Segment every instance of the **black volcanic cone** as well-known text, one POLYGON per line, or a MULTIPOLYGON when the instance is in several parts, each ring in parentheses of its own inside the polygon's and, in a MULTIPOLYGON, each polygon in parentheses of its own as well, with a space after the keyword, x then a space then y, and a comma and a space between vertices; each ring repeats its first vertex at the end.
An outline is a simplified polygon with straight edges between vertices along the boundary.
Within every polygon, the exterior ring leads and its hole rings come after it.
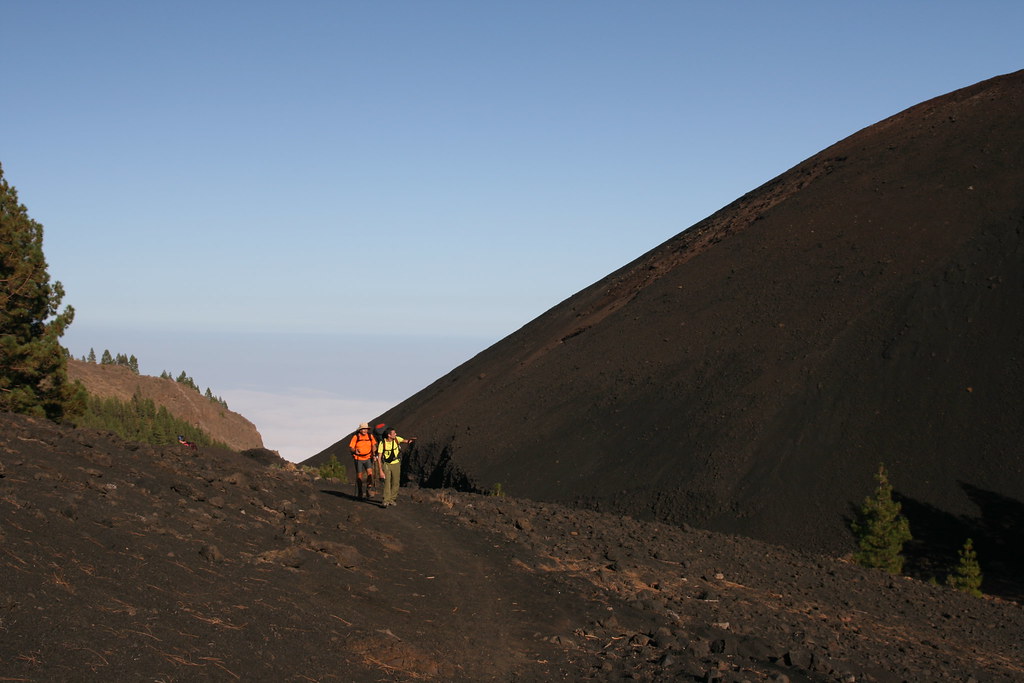
MULTIPOLYGON (((555 307, 389 411, 383 418, 420 439, 410 459, 410 475, 424 482, 489 489, 498 483, 508 494, 737 533, 810 550, 842 553, 852 548, 848 515, 874 487, 873 473, 884 462, 918 537, 956 547, 973 534, 981 557, 1007 553, 1007 526, 1024 521, 1024 370, 1024 70, 924 102, 851 136, 805 161, 555 307)), ((340 449, 336 444, 310 460, 317 463, 340 449)))

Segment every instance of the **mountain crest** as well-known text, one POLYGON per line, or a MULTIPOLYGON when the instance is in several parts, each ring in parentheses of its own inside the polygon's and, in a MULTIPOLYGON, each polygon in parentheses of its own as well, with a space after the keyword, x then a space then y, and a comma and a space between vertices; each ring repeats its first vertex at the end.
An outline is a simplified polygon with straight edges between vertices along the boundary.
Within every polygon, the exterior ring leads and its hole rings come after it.
POLYGON ((262 438, 254 424, 239 414, 210 399, 191 387, 171 379, 140 375, 123 366, 91 363, 69 358, 68 375, 72 381, 81 381, 91 395, 102 398, 115 398, 122 401, 129 401, 136 395, 153 401, 156 405, 165 407, 171 415, 200 429, 213 439, 237 451, 263 447, 262 438))

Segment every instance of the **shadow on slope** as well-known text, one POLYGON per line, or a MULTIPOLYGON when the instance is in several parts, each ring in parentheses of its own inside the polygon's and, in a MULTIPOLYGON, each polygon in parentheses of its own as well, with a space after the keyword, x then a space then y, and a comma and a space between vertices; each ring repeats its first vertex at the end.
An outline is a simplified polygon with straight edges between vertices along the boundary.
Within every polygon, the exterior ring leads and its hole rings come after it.
POLYGON ((908 574, 924 580, 935 579, 942 583, 946 576, 954 572, 958 562, 958 554, 967 538, 971 538, 983 573, 982 590, 987 593, 1019 601, 1024 600, 1024 550, 1020 543, 1020 531, 1024 526, 1024 503, 1006 496, 962 483, 962 488, 979 510, 977 515, 953 515, 934 506, 911 498, 899 497, 904 513, 911 522, 911 529, 914 539, 906 548, 908 574))

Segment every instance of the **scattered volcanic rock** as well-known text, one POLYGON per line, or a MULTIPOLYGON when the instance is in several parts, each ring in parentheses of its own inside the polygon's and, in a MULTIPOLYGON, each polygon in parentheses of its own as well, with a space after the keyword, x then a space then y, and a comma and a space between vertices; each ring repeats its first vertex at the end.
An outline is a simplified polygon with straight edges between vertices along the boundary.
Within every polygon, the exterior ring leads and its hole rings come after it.
POLYGON ((0 678, 25 681, 197 680, 300 681, 739 681, 1019 681, 1024 670, 1024 611, 1019 604, 966 593, 744 538, 514 498, 407 487, 391 509, 354 498, 350 486, 331 484, 289 466, 265 466, 245 455, 209 448, 154 447, 124 442, 109 434, 63 427, 36 418, 0 414, 0 678))
MULTIPOLYGON (((1024 412, 1024 70, 926 101, 840 141, 570 298, 387 412, 383 419, 420 438, 410 458, 414 477, 423 483, 486 491, 498 484, 511 495, 738 534, 796 548, 841 555, 853 547, 847 525, 852 511, 874 487, 873 473, 884 463, 918 540, 910 570, 922 577, 946 571, 966 538, 972 537, 996 590, 1019 596, 1024 568, 1019 532, 1024 513, 1024 412)), ((341 441, 308 461, 315 464, 345 450, 341 441)))

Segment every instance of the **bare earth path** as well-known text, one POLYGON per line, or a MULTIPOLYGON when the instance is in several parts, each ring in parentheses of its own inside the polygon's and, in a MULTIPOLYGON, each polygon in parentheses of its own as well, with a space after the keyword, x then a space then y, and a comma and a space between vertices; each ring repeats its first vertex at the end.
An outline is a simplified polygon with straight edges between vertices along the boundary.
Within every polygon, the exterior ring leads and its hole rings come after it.
POLYGON ((400 505, 385 510, 338 492, 334 497, 340 505, 355 508, 351 518, 383 552, 362 588, 377 607, 387 613, 387 637, 375 652, 383 661, 390 657, 399 669, 406 649, 396 644, 414 640, 441 655, 435 669, 449 677, 488 681, 519 680, 526 669, 531 680, 564 678, 570 674, 549 663, 563 658, 556 635, 569 632, 608 607, 580 596, 567 601, 571 588, 529 566, 510 544, 489 532, 479 533, 426 508, 423 494, 405 492, 400 505))

